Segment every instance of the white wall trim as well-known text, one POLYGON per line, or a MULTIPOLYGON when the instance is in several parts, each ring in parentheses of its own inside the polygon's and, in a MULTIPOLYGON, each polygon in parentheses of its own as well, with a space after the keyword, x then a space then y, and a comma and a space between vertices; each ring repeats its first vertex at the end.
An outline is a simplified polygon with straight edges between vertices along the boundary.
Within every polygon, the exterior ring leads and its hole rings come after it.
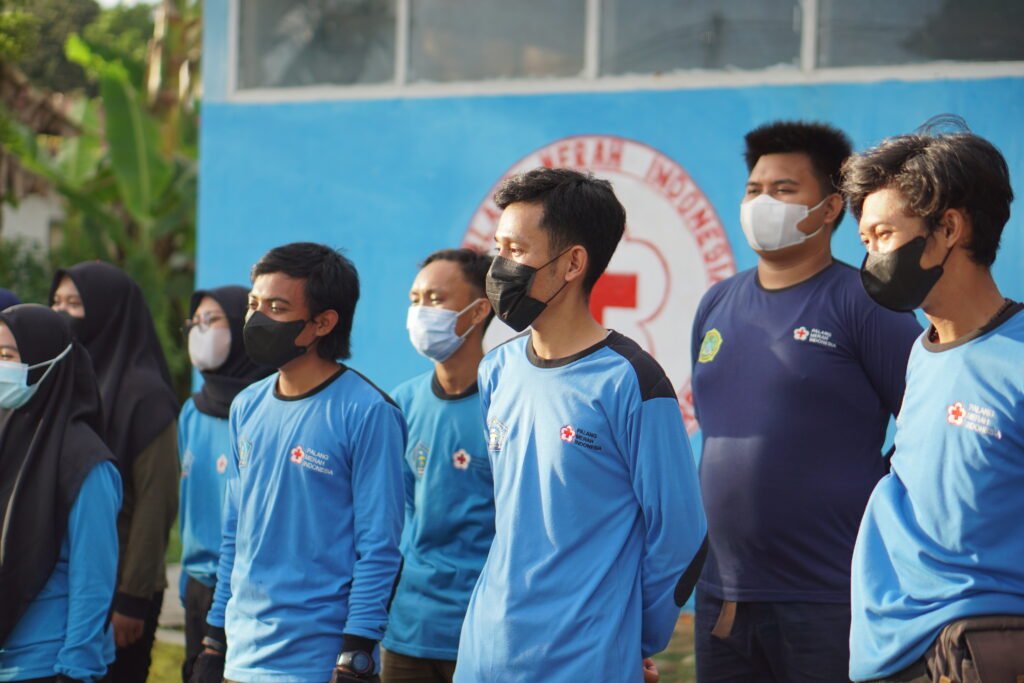
POLYGON ((584 46, 584 61, 583 78, 588 79, 596 79, 600 72, 600 56, 601 0, 586 0, 584 46))
POLYGON ((411 20, 410 0, 397 0, 396 9, 396 25, 395 76, 395 84, 400 87, 405 86, 408 79, 409 51, 410 24, 411 20))
POLYGON ((239 4, 240 0, 228 0, 228 16, 227 39, 228 47, 226 80, 227 94, 227 99, 231 100, 239 91, 237 87, 238 79, 239 26, 240 15, 239 4))
MULTIPOLYGON (((725 88, 783 85, 805 85, 878 82, 887 81, 971 80, 1004 77, 1024 77, 1024 62, 961 63, 957 62, 933 62, 928 64, 894 66, 827 68, 804 72, 797 68, 783 67, 753 71, 691 71, 660 75, 608 76, 596 78, 500 80, 452 83, 414 83, 398 86, 393 84, 346 86, 312 86, 304 87, 236 90, 233 74, 229 72, 229 102, 238 104, 301 102, 328 100, 410 99, 541 94, 725 88)), ((234 48, 228 62, 232 69, 238 55, 234 48)), ((239 0, 230 0, 233 8, 239 0)))

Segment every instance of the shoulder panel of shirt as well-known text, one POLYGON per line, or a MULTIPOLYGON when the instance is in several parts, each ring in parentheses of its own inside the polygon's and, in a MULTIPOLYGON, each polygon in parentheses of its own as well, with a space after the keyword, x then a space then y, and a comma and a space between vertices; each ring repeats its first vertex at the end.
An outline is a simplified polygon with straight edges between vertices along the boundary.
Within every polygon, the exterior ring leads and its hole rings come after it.
POLYGON ((640 347, 635 341, 613 330, 607 338, 607 347, 622 357, 629 363, 637 377, 638 385, 642 402, 655 398, 676 398, 675 392, 670 381, 662 368, 654 358, 640 347))

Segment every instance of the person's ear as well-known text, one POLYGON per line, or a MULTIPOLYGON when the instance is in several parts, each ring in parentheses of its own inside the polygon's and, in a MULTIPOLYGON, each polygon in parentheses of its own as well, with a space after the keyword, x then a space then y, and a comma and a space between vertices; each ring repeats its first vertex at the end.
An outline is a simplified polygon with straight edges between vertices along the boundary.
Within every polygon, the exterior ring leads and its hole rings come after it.
POLYGON ((568 267, 564 277, 565 281, 570 282, 578 279, 582 279, 586 274, 588 262, 588 254, 585 248, 579 244, 570 248, 568 252, 569 257, 568 262, 568 267))
POLYGON ((481 325, 493 311, 489 300, 484 295, 474 303, 470 311, 470 325, 481 325))
POLYGON ((326 336, 334 329, 338 322, 339 316, 336 311, 329 309, 315 316, 312 320, 315 336, 319 338, 326 336))
POLYGON ((832 223, 835 228, 835 222, 846 205, 841 193, 836 192, 827 197, 823 206, 824 212, 823 219, 823 223, 832 223))
POLYGON ((968 218, 962 209, 952 208, 946 210, 940 218, 936 233, 944 247, 948 249, 958 244, 962 247, 966 247, 969 241, 970 225, 968 218))

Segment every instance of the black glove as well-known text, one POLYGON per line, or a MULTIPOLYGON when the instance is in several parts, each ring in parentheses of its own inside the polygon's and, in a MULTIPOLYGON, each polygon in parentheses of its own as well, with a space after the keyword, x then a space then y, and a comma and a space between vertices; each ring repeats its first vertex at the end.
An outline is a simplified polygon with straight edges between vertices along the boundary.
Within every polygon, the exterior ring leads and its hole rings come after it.
POLYGON ((335 667, 329 683, 380 683, 380 676, 373 674, 366 676, 360 676, 345 670, 335 667))
POLYGON ((222 654, 207 652, 202 652, 195 661, 189 683, 222 683, 225 663, 225 656, 222 654))

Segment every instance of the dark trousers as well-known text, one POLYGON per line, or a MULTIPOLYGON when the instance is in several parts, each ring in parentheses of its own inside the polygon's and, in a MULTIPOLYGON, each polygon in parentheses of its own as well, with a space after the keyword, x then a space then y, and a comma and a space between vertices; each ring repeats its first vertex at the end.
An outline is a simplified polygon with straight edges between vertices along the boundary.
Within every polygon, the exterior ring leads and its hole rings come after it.
POLYGON ((205 636, 207 629, 206 617, 212 604, 215 588, 207 586, 191 577, 187 577, 185 585, 185 593, 183 597, 185 616, 184 630, 185 634, 185 658, 182 668, 183 683, 188 683, 195 660, 203 649, 202 640, 205 636))
POLYGON ((142 636, 131 646, 117 649, 115 662, 111 665, 105 680, 115 683, 146 683, 151 660, 151 653, 163 600, 163 591, 153 595, 146 617, 142 636))
POLYGON ((382 673, 381 677, 382 683, 452 683, 456 661, 412 657, 382 649, 381 654, 382 673))
POLYGON ((696 601, 695 628, 695 645, 698 683, 848 683, 850 615, 850 604, 832 604, 781 602, 756 602, 732 603, 732 607, 698 590, 696 601))

